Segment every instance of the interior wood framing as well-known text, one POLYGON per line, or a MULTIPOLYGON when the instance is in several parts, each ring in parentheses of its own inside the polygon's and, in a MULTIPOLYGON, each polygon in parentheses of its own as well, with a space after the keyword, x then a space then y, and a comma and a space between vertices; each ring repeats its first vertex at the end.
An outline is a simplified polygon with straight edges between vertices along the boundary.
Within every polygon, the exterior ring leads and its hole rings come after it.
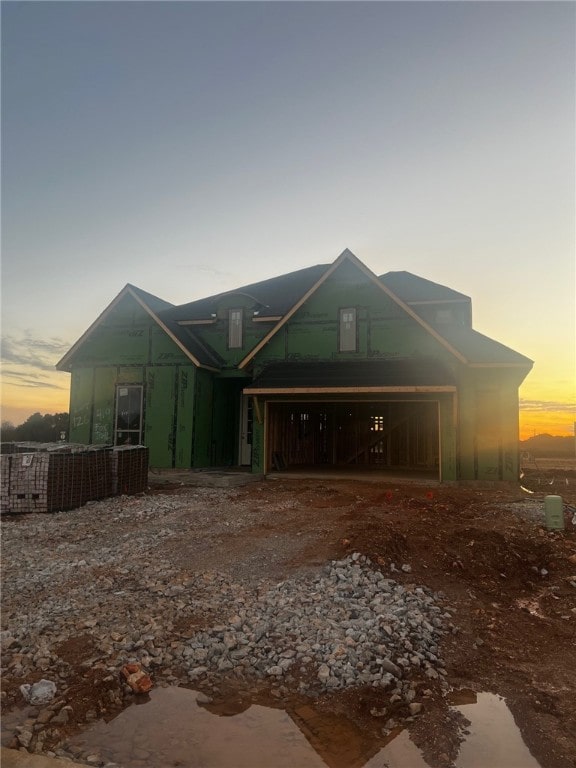
POLYGON ((439 434, 439 401, 428 399, 424 400, 412 400, 345 402, 340 401, 326 402, 269 402, 267 410, 267 467, 271 470, 309 467, 370 468, 439 471, 440 457, 439 434))

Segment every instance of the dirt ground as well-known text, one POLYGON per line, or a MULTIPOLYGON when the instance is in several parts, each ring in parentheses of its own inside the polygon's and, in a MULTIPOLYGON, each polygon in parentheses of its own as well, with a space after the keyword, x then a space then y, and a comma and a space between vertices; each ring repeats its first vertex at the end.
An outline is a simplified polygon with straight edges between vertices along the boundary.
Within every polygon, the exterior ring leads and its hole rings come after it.
MULTIPOLYGON (((441 645, 451 687, 496 693, 505 698, 527 745, 543 768, 574 768, 576 761, 576 590, 569 581, 576 578, 576 526, 571 522, 576 510, 576 471, 565 466, 549 466, 524 469, 523 487, 473 488, 387 484, 351 481, 284 480, 243 488, 240 493, 258 507, 289 505, 290 514, 274 514, 265 524, 225 542, 227 557, 249 558, 259 541, 300 534, 316 522, 314 540, 288 564, 294 570, 360 551, 386 569, 392 563, 410 562, 411 574, 393 573, 396 580, 424 584, 445 594, 455 612, 459 633, 446 636, 441 645), (527 499, 542 499, 549 494, 560 494, 566 507, 564 532, 551 531, 517 511, 527 499)), ((457 757, 459 741, 457 720, 441 692, 435 689, 424 716, 410 725, 411 736, 431 766, 446 767, 457 757)), ((381 729, 370 711, 382 705, 380 693, 356 689, 325 696, 320 704, 329 713, 346 714, 367 734, 381 729)), ((227 689, 222 699, 229 708, 232 691, 227 689)), ((430 689, 429 679, 421 684, 430 689)))
MULTIPOLYGON (((521 486, 471 487, 364 482, 355 480, 278 479, 258 482, 234 490, 237 502, 259 512, 256 523, 220 535, 200 551, 195 540, 182 539, 169 553, 175 562, 193 562, 195 569, 221 562, 256 571, 260 578, 279 578, 359 550, 387 571, 392 563, 411 563, 411 573, 394 572, 394 578, 404 583, 423 584, 445 594, 459 632, 445 635, 441 648, 451 687, 503 695, 530 750, 543 768, 576 768, 576 587, 576 525, 572 523, 576 502, 576 471, 573 466, 526 468, 521 486), (565 503, 565 531, 550 531, 521 510, 526 499, 541 500, 550 492, 561 495, 565 503), (267 556, 279 542, 301 540, 305 545, 284 550, 289 556, 278 559, 267 556)), ((452 766, 459 744, 457 723, 440 688, 426 678, 421 686, 431 690, 423 715, 409 724, 410 734, 432 768, 452 766)), ((382 706, 382 693, 374 689, 355 689, 323 695, 315 704, 329 716, 347 715, 361 738, 371 739, 381 732, 382 724, 370 711, 382 706)), ((86 643, 73 643, 59 652, 78 664, 77 699, 86 698, 84 709, 98 709, 94 691, 103 691, 85 676, 86 643)), ((220 700, 217 696, 210 708, 229 711, 246 708, 247 695, 236 683, 222 679, 220 700)), ((250 702, 280 705, 263 690, 251 692, 250 702)), ((151 494, 183 493, 182 487, 151 486, 151 494)), ((292 702, 282 702, 296 710, 306 705, 295 696, 292 702)))

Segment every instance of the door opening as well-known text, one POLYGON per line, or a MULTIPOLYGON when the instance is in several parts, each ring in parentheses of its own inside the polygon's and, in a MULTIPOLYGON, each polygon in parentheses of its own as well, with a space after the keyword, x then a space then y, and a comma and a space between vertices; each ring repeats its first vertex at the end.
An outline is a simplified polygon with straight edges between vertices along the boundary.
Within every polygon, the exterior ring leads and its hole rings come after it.
POLYGON ((128 386, 118 386, 116 392, 115 445, 141 445, 142 437, 143 395, 143 389, 142 385, 132 385, 128 386))

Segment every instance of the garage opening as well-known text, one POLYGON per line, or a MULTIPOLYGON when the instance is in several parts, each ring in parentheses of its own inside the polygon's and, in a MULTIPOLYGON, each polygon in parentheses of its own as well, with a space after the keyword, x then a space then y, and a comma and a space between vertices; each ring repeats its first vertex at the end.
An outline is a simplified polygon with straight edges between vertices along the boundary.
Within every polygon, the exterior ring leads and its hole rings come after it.
POLYGON ((271 469, 338 468, 343 469, 387 469, 433 471, 437 474, 439 470, 439 430, 438 403, 433 401, 397 401, 392 402, 332 403, 269 403, 268 419, 267 466, 271 469))

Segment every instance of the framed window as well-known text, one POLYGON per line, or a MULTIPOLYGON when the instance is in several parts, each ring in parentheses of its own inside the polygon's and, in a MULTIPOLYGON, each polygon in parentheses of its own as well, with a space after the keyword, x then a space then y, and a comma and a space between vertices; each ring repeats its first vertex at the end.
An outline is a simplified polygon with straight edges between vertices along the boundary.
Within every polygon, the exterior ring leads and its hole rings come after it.
POLYGON ((237 348, 242 348, 243 342, 242 334, 243 326, 243 313, 242 309, 229 309, 229 316, 228 341, 228 346, 230 349, 237 348))
POLYGON ((118 386, 116 392, 115 445, 141 445, 142 437, 143 395, 143 389, 142 385, 129 385, 125 386, 118 386))
POLYGON ((339 313, 339 352, 353 352, 357 351, 357 317, 356 308, 342 308, 339 313))

